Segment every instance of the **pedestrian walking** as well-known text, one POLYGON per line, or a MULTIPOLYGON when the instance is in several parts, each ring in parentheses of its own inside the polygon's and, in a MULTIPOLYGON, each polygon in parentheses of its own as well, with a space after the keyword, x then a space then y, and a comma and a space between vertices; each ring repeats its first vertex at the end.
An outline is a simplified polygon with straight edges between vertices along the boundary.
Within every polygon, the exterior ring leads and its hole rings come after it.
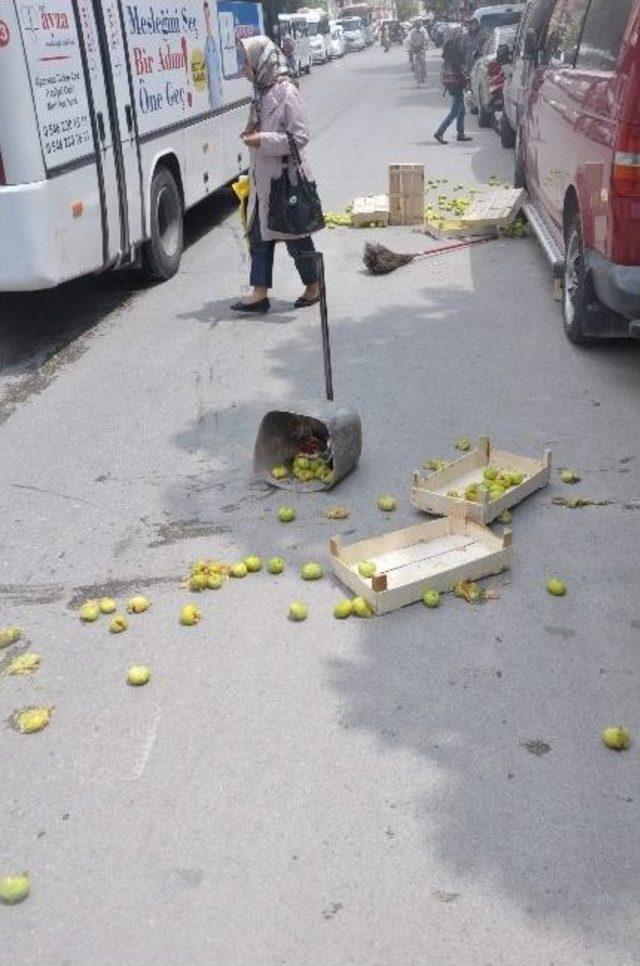
POLYGON ((319 284, 316 262, 313 256, 315 248, 309 233, 302 235, 274 231, 269 229, 272 183, 282 178, 284 169, 300 172, 309 183, 311 175, 303 153, 309 139, 308 124, 298 89, 291 80, 284 56, 277 46, 266 36, 254 36, 240 41, 241 53, 244 58, 244 74, 253 83, 254 93, 247 125, 242 137, 250 152, 250 192, 247 216, 247 231, 251 260, 250 281, 253 292, 230 307, 235 311, 249 313, 266 313, 270 310, 269 291, 272 287, 273 262, 276 242, 284 240, 305 288, 295 303, 296 308, 311 306, 319 301, 319 284))
POLYGON ((471 65, 475 52, 479 27, 478 21, 473 19, 468 23, 466 32, 457 31, 446 41, 443 50, 443 70, 442 74, 443 86, 452 99, 451 109, 434 134, 435 140, 442 144, 447 144, 444 135, 449 126, 455 121, 458 141, 472 141, 471 137, 465 133, 465 113, 464 92, 468 85, 471 65))

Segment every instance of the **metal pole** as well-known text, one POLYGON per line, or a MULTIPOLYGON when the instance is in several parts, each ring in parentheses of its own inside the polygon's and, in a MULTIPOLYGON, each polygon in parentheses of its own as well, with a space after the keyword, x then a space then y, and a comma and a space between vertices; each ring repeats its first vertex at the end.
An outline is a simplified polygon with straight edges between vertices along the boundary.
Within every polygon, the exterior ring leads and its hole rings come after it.
POLYGON ((328 318, 324 264, 323 254, 319 252, 314 253, 318 275, 320 302, 319 300, 320 310, 323 350, 326 396, 327 400, 333 401, 334 397, 332 375, 332 370, 328 318))

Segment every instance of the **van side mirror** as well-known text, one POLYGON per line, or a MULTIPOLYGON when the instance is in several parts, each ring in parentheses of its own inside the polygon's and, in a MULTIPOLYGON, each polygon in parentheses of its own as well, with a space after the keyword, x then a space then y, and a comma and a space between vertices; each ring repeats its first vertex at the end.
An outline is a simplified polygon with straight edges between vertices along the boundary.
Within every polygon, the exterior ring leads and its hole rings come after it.
POLYGON ((497 63, 501 65, 505 65, 510 63, 512 59, 510 49, 508 44, 499 44, 497 49, 496 56, 497 63))
POLYGON ((536 32, 533 28, 528 28, 525 34, 523 52, 523 57, 526 59, 535 60, 538 52, 538 42, 536 32))

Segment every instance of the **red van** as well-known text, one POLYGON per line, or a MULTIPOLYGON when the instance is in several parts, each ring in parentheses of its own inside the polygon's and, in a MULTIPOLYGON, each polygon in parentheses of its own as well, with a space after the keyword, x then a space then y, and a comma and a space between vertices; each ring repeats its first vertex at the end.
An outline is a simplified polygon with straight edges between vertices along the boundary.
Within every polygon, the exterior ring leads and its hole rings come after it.
POLYGON ((563 310, 565 333, 573 343, 600 337, 625 336, 640 337, 640 0, 531 0, 534 6, 546 7, 542 30, 526 30, 522 55, 532 61, 529 92, 516 132, 515 185, 528 188, 527 217, 563 285, 563 310))

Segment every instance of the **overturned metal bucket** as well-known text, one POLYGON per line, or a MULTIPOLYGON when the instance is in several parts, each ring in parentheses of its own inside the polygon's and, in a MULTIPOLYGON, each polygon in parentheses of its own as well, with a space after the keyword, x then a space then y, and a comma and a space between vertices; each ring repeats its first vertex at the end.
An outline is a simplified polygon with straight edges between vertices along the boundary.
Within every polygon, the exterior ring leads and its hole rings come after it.
POLYGON ((286 489, 301 491, 313 491, 328 490, 355 468, 360 457, 362 446, 362 434, 360 417, 353 408, 328 401, 316 401, 291 405, 287 410, 272 410, 265 415, 259 427, 254 450, 254 472, 276 486, 286 489), (331 459, 332 477, 327 483, 316 479, 303 483, 294 478, 274 479, 270 472, 274 466, 286 463, 294 458, 300 450, 300 440, 309 434, 323 441, 331 459))

